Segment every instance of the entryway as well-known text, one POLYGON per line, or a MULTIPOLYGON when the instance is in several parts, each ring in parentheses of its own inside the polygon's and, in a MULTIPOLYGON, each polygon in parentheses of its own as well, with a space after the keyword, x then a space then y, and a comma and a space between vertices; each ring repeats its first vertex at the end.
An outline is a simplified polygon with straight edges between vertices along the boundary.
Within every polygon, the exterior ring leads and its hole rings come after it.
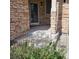
POLYGON ((38 19, 38 4, 34 3, 30 3, 30 25, 38 25, 39 24, 38 19))
POLYGON ((30 24, 31 26, 42 25, 40 26, 45 25, 50 25, 50 21, 51 13, 51 0, 30 0, 29 3, 29 7, 30 13, 29 11, 30 16, 29 14, 30 18, 28 19, 30 20, 30 24))

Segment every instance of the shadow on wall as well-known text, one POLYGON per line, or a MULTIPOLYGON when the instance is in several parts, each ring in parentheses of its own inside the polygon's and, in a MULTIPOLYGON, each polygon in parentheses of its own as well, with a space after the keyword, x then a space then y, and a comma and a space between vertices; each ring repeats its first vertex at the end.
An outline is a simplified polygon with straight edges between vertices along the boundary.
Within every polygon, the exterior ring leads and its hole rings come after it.
POLYGON ((58 31, 61 35, 62 33, 62 6, 63 2, 62 1, 58 1, 57 5, 58 3, 58 8, 57 12, 58 14, 57 27, 57 33, 58 31))
POLYGON ((55 46, 54 49, 56 49, 56 47, 60 39, 60 37, 62 34, 62 6, 63 2, 60 0, 57 2, 57 16, 56 14, 57 18, 57 23, 56 32, 60 33, 59 34, 57 37, 57 39, 54 45, 55 46))

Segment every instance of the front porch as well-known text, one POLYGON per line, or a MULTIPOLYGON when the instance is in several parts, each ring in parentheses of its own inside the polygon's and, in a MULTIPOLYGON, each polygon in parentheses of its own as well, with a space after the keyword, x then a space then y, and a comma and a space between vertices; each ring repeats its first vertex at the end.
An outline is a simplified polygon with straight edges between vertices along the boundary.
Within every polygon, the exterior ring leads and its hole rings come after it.
POLYGON ((51 0, 29 0, 29 15, 30 17, 29 18, 30 25, 50 25, 50 17, 51 17, 51 0), (47 4, 49 4, 47 5, 47 4), (48 3, 47 2, 48 2, 48 3))
POLYGON ((17 47, 19 45, 25 43, 23 42, 28 42, 30 47, 32 45, 34 44, 34 47, 43 47, 47 46, 51 41, 53 43, 54 41, 57 45, 55 46, 58 48, 65 48, 67 51, 68 47, 68 25, 69 15, 68 11, 69 7, 68 8, 68 3, 65 3, 69 1, 68 0, 11 0, 11 12, 10 10, 11 14, 10 29, 10 40, 11 38, 10 42, 12 47, 15 46, 17 47))
MULTIPOLYGON (((48 41, 52 40, 55 41, 53 40, 57 41, 56 40, 57 35, 61 32, 62 33, 68 33, 68 4, 65 5, 67 5, 66 7, 62 6, 63 4, 63 0, 49 0, 52 1, 48 3, 48 2, 45 1, 47 0, 23 0, 17 1, 19 0, 15 1, 17 0, 11 0, 11 4, 12 2, 11 7, 11 40, 15 40, 15 41, 19 40, 15 38, 21 38, 19 39, 24 40, 22 39, 23 37, 26 41, 26 38, 28 41, 28 39, 33 41, 33 39, 39 39, 44 40, 42 39, 47 39, 47 41, 50 40, 48 41), (31 27, 29 26, 33 26, 32 25, 36 27, 31 27), (24 35, 25 34, 24 38, 22 35, 24 35), (66 12, 66 13, 64 12, 65 10, 66 12), (32 2, 32 6, 31 4, 32 2), (37 25, 39 26, 36 26, 37 25)), ((18 41, 19 43, 20 41, 20 40, 18 41)))
MULTIPOLYGON (((51 33, 50 28, 49 26, 34 26, 36 27, 32 27, 30 31, 26 32, 25 35, 21 36, 22 37, 17 38, 13 41, 10 43, 14 42, 13 45, 15 42, 15 45, 18 45, 23 43, 27 41, 28 43, 29 41, 29 45, 35 44, 33 45, 36 47, 42 47, 46 46, 51 42, 56 42, 57 38, 59 34, 60 33, 55 34, 51 33)), ((68 34, 62 34, 60 37, 59 41, 57 45, 57 47, 62 48, 67 48, 68 46, 68 34)))

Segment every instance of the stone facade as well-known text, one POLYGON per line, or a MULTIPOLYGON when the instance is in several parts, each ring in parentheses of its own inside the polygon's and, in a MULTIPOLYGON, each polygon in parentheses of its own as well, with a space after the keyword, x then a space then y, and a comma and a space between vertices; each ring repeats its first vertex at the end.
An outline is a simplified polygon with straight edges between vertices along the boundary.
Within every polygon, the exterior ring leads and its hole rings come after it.
POLYGON ((63 6, 62 13, 62 32, 64 33, 68 33, 69 31, 69 5, 67 4, 63 4, 62 8, 63 6))
POLYGON ((51 13, 50 14, 46 14, 46 1, 44 0, 11 0, 10 3, 10 16, 11 14, 10 19, 10 27, 11 39, 14 39, 22 35, 27 32, 30 28, 30 8, 29 3, 37 3, 38 5, 38 15, 39 25, 45 25, 50 24, 50 26, 52 33, 60 32, 61 31, 63 33, 68 33, 68 22, 69 18, 68 7, 69 7, 67 3, 66 5, 65 2, 63 5, 63 0, 50 0, 52 1, 51 4, 52 5, 51 9, 51 13), (43 2, 43 5, 41 6, 40 2, 43 2))
MULTIPOLYGON (((56 9, 56 11, 51 10, 51 23, 50 23, 51 24, 51 31, 52 31, 52 33, 57 33, 57 32, 65 33, 68 34, 69 31, 69 27, 68 27, 69 26, 69 4, 68 3, 64 3, 63 0, 57 0, 57 2, 52 2, 52 5, 53 3, 56 3, 52 6, 52 9, 55 4, 55 8, 54 9, 56 9)), ((53 1, 53 0, 52 0, 53 1)), ((54 1, 55 1, 55 0, 54 1)))
POLYGON ((29 3, 28 5, 28 0, 11 0, 10 3, 10 27, 11 39, 13 39, 18 37, 24 34, 29 28, 29 6, 28 8, 29 3))
POLYGON ((56 18, 57 14, 55 13, 57 13, 56 8, 56 0, 52 0, 52 4, 50 5, 52 5, 51 10, 51 24, 50 22, 51 26, 51 29, 52 33, 56 33, 56 28, 57 22, 56 24, 57 20, 57 16, 56 18))

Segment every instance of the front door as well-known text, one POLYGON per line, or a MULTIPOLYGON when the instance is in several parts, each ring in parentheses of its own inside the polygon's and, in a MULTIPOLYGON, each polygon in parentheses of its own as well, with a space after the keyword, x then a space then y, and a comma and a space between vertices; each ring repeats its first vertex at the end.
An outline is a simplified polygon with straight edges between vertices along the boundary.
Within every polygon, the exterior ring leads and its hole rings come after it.
POLYGON ((31 25, 37 25, 38 23, 38 5, 34 3, 30 3, 30 9, 31 15, 30 13, 31 17, 30 21, 31 25))

